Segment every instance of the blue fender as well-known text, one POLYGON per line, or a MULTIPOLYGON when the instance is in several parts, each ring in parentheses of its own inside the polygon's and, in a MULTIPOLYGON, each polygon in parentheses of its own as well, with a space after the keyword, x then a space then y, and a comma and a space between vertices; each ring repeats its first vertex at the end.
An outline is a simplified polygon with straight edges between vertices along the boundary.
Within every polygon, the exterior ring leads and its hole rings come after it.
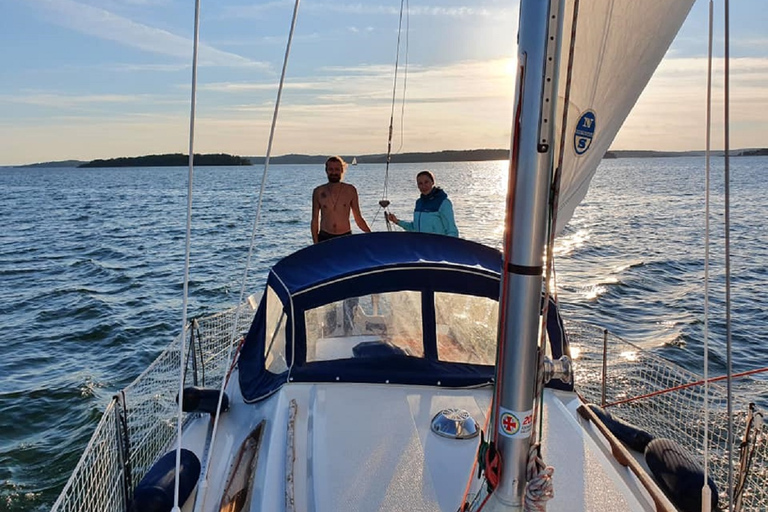
MULTIPOLYGON (((174 495, 176 460, 176 451, 171 451, 159 459, 139 483, 134 492, 134 496, 128 512, 170 512, 174 504, 174 495)), ((192 493, 195 487, 201 471, 201 464, 196 455, 190 450, 182 449, 179 482, 179 506, 183 505, 192 493)))

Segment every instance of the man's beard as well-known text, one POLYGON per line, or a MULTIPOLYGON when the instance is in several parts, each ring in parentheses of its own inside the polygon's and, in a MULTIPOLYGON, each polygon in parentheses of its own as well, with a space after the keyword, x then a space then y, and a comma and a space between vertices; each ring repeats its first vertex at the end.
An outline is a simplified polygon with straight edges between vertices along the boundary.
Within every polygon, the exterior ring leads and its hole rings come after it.
POLYGON ((328 178, 329 183, 339 183, 341 180, 341 176, 335 175, 329 175, 328 178))

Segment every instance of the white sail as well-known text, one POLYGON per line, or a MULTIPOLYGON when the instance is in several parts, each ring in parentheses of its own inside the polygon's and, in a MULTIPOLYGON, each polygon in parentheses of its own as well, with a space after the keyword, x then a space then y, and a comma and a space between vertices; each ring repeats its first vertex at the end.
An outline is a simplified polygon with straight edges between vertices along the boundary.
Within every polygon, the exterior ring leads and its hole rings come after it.
MULTIPOLYGON (((648 82, 688 14, 694 0, 587 0, 579 3, 566 126, 565 131, 561 185, 556 232, 560 233, 586 194, 589 184, 601 159, 610 146, 624 121, 648 82)), ((561 125, 567 79, 574 1, 570 0, 566 4, 559 84, 557 126, 561 125)), ((560 140, 559 135, 554 141, 559 149, 560 140)))

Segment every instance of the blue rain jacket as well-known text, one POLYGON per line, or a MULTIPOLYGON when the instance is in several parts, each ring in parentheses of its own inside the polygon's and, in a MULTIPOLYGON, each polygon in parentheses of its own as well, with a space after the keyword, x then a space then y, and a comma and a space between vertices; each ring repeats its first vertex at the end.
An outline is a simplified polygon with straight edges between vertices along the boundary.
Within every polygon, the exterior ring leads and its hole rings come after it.
POLYGON ((426 195, 422 194, 416 202, 413 221, 411 222, 399 220, 397 225, 408 231, 412 231, 445 235, 459 237, 458 229, 455 222, 452 204, 447 195, 440 187, 433 187, 432 191, 426 195))

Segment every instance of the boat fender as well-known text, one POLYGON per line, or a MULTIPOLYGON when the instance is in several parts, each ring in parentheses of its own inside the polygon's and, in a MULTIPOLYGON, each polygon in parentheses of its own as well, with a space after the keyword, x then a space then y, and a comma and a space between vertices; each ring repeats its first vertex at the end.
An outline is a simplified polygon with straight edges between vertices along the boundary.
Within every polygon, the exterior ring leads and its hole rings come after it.
MULTIPOLYGON (((218 403, 219 393, 219 389, 208 389, 196 387, 186 387, 183 391, 183 402, 182 407, 184 412, 198 412, 214 414, 218 403)), ((222 398, 220 411, 223 412, 227 411, 229 407, 229 399, 225 392, 222 398)))
MULTIPOLYGON (((651 472, 662 490, 677 507, 682 512, 698 512, 702 511, 701 492, 704 480, 704 470, 687 450, 675 441, 665 438, 657 438, 649 443, 645 451, 645 460, 651 472)), ((718 511, 718 493, 716 485, 710 476, 708 483, 711 490, 712 501, 711 510, 718 511)))
POLYGON ((593 404, 588 404, 588 406, 615 437, 624 443, 631 449, 641 453, 645 451, 647 445, 653 440, 653 436, 649 433, 619 418, 613 416, 603 408, 593 404))
MULTIPOLYGON (((170 512, 174 504, 174 497, 176 458, 176 451, 171 451, 159 459, 139 483, 134 492, 134 496, 128 512, 170 512)), ((181 449, 181 462, 179 474, 179 505, 183 505, 192 493, 200 475, 201 465, 197 456, 191 450, 181 449)))

